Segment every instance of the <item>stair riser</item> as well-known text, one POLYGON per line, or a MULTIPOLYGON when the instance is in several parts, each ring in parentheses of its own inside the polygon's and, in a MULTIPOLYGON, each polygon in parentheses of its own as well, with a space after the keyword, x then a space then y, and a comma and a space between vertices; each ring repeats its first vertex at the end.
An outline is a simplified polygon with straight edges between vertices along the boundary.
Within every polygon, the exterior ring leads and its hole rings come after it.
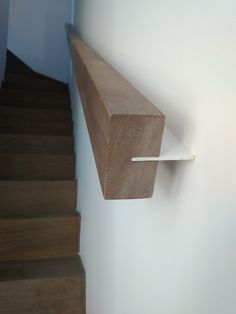
POLYGON ((77 181, 73 179, 75 174, 75 162, 71 112, 69 101, 68 89, 66 85, 45 77, 34 72, 20 60, 9 52, 8 57, 6 76, 8 83, 3 85, 10 89, 0 92, 0 245, 0 313, 7 314, 54 314, 85 314, 85 275, 81 260, 78 256, 80 235, 80 215, 75 212, 77 204, 77 181))
POLYGON ((74 213, 76 208, 77 185, 76 181, 70 180, 72 181, 0 181, 0 196, 1 202, 0 213, 0 217, 8 218, 21 217, 29 217, 33 218, 45 215, 60 215, 74 213))
POLYGON ((11 134, 28 134, 45 135, 43 134, 50 135, 68 135, 68 136, 72 135, 72 123, 70 122, 64 122, 42 121, 34 121, 26 120, 12 119, 8 119, 0 118, 0 133, 11 134))
POLYGON ((62 121, 66 121, 67 123, 71 123, 71 111, 69 110, 53 110, 39 109, 41 110, 26 108, 22 108, 0 107, 0 117, 6 119, 23 119, 33 121, 31 120, 42 121, 53 121, 57 122, 62 121))
POLYGON ((67 278, 48 279, 5 282, 0 283, 0 312, 8 314, 33 314, 31 313, 40 314, 52 313, 59 314, 85 314, 85 286, 84 279, 77 277, 67 278))
POLYGON ((69 104, 66 103, 62 101, 62 102, 53 101, 45 100, 30 100, 32 99, 26 100, 14 100, 8 99, 5 101, 0 100, 0 104, 3 106, 8 106, 12 108, 22 108, 20 107, 30 108, 41 109, 39 108, 45 109, 58 110, 69 110, 70 108, 69 104))
POLYGON ((76 256, 79 250, 79 233, 80 225, 78 216, 69 217, 47 218, 14 219, 0 219, 0 261, 21 260, 31 260, 56 258, 76 256))
POLYGON ((38 91, 42 90, 43 91, 53 91, 59 93, 64 93, 68 91, 68 89, 66 85, 56 81, 52 81, 49 79, 42 79, 38 78, 26 77, 23 75, 7 73, 6 76, 6 83, 4 83, 4 88, 12 88, 23 89, 27 89, 31 90, 32 89, 38 91))
POLYGON ((75 169, 75 160, 74 156, 70 155, 34 155, 12 154, 7 155, 2 154, 0 157, 0 164, 2 165, 0 168, 0 180, 67 180, 74 179, 75 169))
POLYGON ((54 93, 63 94, 67 91, 65 89, 61 89, 59 86, 59 88, 50 84, 44 84, 44 82, 39 82, 37 86, 36 85, 33 81, 30 85, 27 81, 18 82, 16 81, 14 82, 13 80, 2 84, 3 88, 5 88, 9 90, 11 89, 15 90, 16 89, 23 90, 21 89, 32 91, 41 91, 50 93, 50 92, 54 93))
POLYGON ((67 136, 49 136, 27 135, 18 135, 0 134, 0 153, 11 154, 17 153, 38 154, 66 154, 73 155, 74 151, 74 144, 73 137, 67 136))
POLYGON ((69 105, 69 96, 68 92, 67 92, 63 94, 59 94, 55 92, 50 92, 50 93, 46 91, 32 91, 21 89, 20 91, 19 89, 13 90, 2 89, 1 92, 1 99, 2 97, 6 100, 9 98, 16 100, 18 99, 25 100, 43 100, 64 102, 66 101, 69 105))
POLYGON ((34 92, 18 90, 6 90, 2 89, 0 93, 0 106, 4 106, 15 108, 32 108, 30 109, 39 108, 55 110, 69 110, 70 108, 69 96, 64 94, 60 95, 56 93, 40 92, 34 92))

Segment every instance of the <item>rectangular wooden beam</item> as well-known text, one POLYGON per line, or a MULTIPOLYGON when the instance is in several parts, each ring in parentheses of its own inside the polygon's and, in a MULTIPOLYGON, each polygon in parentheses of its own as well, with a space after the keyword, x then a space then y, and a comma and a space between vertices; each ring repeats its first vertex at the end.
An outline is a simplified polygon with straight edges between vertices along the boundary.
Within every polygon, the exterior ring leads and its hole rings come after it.
POLYGON ((78 38, 75 29, 71 26, 67 24, 67 32, 74 71, 81 99, 95 159, 98 173, 103 194, 105 199, 124 199, 147 198, 152 196, 155 181, 157 166, 157 162, 144 162, 134 163, 131 159, 136 156, 159 156, 164 126, 165 116, 126 80, 111 66, 105 61, 90 47, 78 38))

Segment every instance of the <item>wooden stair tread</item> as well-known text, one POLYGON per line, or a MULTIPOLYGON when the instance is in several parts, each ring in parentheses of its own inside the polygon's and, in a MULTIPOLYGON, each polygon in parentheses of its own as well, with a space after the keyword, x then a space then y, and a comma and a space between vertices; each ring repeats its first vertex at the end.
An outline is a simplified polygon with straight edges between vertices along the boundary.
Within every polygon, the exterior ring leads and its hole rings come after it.
POLYGON ((7 59, 6 70, 6 74, 10 73, 11 72, 27 75, 32 75, 36 74, 37 77, 37 75, 33 70, 22 61, 14 54, 9 50, 7 52, 7 59))
POLYGON ((17 101, 14 99, 9 98, 7 99, 2 100, 0 95, 0 106, 16 108, 20 108, 25 107, 23 108, 42 109, 61 110, 70 110, 70 107, 68 101, 61 101, 45 99, 35 99, 33 100, 29 98, 30 99, 18 99, 17 101))
POLYGON ((42 261, 10 262, 4 263, 0 263, 0 269, 3 269, 0 273, 0 312, 6 314, 43 314, 47 313, 56 314, 60 313, 77 314, 85 314, 85 276, 81 261, 79 257, 73 258, 48 260, 42 261))
POLYGON ((75 212, 77 197, 77 180, 55 181, 49 180, 51 181, 0 181, 0 217, 4 218, 25 217, 29 217, 33 218, 45 215, 46 216, 52 215, 71 214, 75 212))
POLYGON ((35 91, 15 90, 8 90, 4 89, 0 91, 0 106, 4 106, 22 108, 22 107, 27 108, 32 108, 59 109, 70 110, 69 95, 65 94, 58 95, 58 93, 49 92, 51 93, 42 91, 42 92, 35 91))
POLYGON ((0 118, 0 133, 17 134, 36 134, 40 135, 41 134, 64 135, 72 135, 72 125, 71 121, 53 121, 31 120, 12 118, 0 118))
POLYGON ((74 179, 75 171, 75 155, 64 155, 22 154, 0 154, 0 164, 5 166, 0 167, 0 180, 61 180, 74 179))
POLYGON ((0 134, 0 153, 8 153, 12 154, 16 153, 35 154, 68 154, 70 155, 74 153, 74 143, 73 136, 51 135, 39 135, 17 134, 0 134))
POLYGON ((41 79, 55 81, 54 79, 50 79, 49 77, 45 77, 45 76, 41 74, 36 72, 30 67, 21 60, 14 54, 9 50, 8 49, 7 53, 6 76, 10 73, 16 74, 23 75, 27 77, 34 78, 39 78, 41 79))
POLYGON ((65 93, 69 90, 68 89, 67 85, 64 84, 56 81, 54 81, 38 78, 31 77, 27 77, 27 76, 15 73, 8 73, 6 76, 6 83, 4 83, 4 88, 8 88, 6 89, 12 88, 17 89, 17 88, 21 89, 21 88, 33 90, 41 90, 50 92, 51 91, 55 91, 59 93, 65 93))
POLYGON ((27 108, 21 107, 21 108, 6 106, 0 106, 0 115, 1 119, 18 118, 18 119, 33 120, 54 121, 66 121, 71 122, 71 112, 70 110, 56 109, 51 109, 39 108, 41 109, 35 108, 27 108))
POLYGON ((11 281, 38 279, 46 278, 65 277, 84 276, 85 274, 80 257, 64 258, 56 259, 29 261, 14 261, 0 262, 0 282, 11 281))
POLYGON ((80 219, 79 214, 75 213, 73 214, 67 215, 33 218, 0 218, 0 261, 19 260, 30 260, 45 259, 76 256, 79 250, 79 237, 80 219))
POLYGON ((74 139, 72 133, 72 121, 68 86, 39 74, 33 71, 13 54, 9 53, 7 67, 6 81, 3 85, 4 89, 0 91, 0 161, 1 165, 0 170, 0 313, 13 314, 34 314, 56 313, 85 314, 85 275, 81 260, 77 255, 79 251, 80 227, 80 215, 75 211, 77 204, 77 182, 74 178, 75 172, 74 139))
POLYGON ((64 83, 50 78, 49 77, 37 75, 35 76, 34 77, 25 75, 25 73, 17 73, 11 70, 6 73, 6 77, 5 81, 7 82, 14 83, 21 85, 22 81, 23 83, 27 82, 29 86, 33 84, 37 84, 35 85, 42 83, 44 87, 45 86, 51 86, 56 88, 58 92, 58 90, 68 91, 68 88, 67 84, 64 83))
POLYGON ((14 100, 21 98, 26 99, 30 99, 32 100, 36 98, 37 100, 38 98, 47 100, 47 99, 51 100, 55 100, 59 102, 68 101, 69 93, 61 94, 56 93, 58 92, 52 92, 32 90, 16 89, 9 89, 11 90, 5 89, 1 89, 0 92, 0 96, 1 98, 5 98, 10 97, 16 99, 14 100))

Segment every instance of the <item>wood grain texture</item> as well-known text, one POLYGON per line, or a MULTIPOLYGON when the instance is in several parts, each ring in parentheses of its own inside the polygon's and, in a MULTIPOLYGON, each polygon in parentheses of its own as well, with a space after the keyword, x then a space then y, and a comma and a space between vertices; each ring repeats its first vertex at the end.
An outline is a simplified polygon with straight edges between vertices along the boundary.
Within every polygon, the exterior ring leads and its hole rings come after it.
POLYGON ((75 173, 75 159, 74 155, 59 155, 27 154, 0 154, 0 180, 67 180, 74 179, 75 173))
POLYGON ((10 153, 10 154, 14 153, 37 154, 63 154, 74 155, 74 143, 73 136, 66 136, 38 135, 16 134, 0 134, 0 153, 6 154, 10 153))
POLYGON ((72 277, 68 278, 63 278, 37 279, 31 280, 0 283, 0 307, 1 313, 8 314, 48 314, 46 313, 55 314, 85 314, 85 298, 84 294, 85 286, 85 280, 79 277, 72 277))
POLYGON ((73 179, 75 175, 75 161, 73 144, 71 111, 69 109, 69 100, 67 86, 38 74, 34 72, 15 56, 11 53, 7 63, 7 76, 8 81, 3 85, 11 89, 0 91, 0 238, 0 314, 29 314, 34 313, 43 314, 47 313, 64 314, 85 314, 85 273, 80 259, 77 255, 79 251, 80 225, 80 216, 75 211, 77 204, 77 181, 73 179), (32 92, 30 88, 42 90, 41 92, 32 92), (16 84, 15 88, 20 88, 17 93, 12 87, 16 84), (26 89, 21 91, 22 85, 26 89), (43 90, 48 90, 47 94, 43 90))
POLYGON ((113 68, 108 64, 92 49, 78 38, 73 27, 67 25, 67 31, 74 70, 81 98, 86 120, 103 194, 106 199, 118 199, 141 198, 152 197, 157 167, 157 162, 132 163, 131 158, 137 156, 159 156, 164 126, 165 116, 132 86, 113 68))
POLYGON ((57 278, 64 277, 80 276, 84 276, 85 273, 80 256, 75 257, 69 257, 57 259, 34 260, 26 261, 6 261, 0 262, 0 282, 28 280, 29 279, 57 278))
POLYGON ((66 259, 62 259, 39 261, 14 262, 0 263, 0 312, 6 314, 43 314, 47 313, 56 314, 85 314, 85 276, 82 264, 79 258, 70 258, 66 259))
POLYGON ((29 217, 33 218, 53 215, 73 214, 77 205, 77 180, 57 181, 0 181, 0 217, 4 218, 25 217, 29 217))
POLYGON ((43 218, 14 218, 10 219, 4 218, 0 218, 0 261, 19 260, 26 260, 45 259, 76 256, 79 251, 79 237, 80 219, 77 214, 72 214, 68 215, 61 215, 57 217, 44 216, 43 218))

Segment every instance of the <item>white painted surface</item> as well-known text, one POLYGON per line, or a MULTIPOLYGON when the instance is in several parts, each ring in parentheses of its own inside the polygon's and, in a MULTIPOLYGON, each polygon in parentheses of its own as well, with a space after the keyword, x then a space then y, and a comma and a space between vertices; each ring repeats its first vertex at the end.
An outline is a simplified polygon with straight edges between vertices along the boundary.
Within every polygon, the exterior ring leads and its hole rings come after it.
POLYGON ((26 63, 36 71, 53 78, 66 82, 68 78, 69 65, 67 45, 64 27, 65 22, 69 22, 71 19, 71 8, 72 0, 49 0, 51 1, 45 0, 10 0, 10 11, 9 34, 9 38, 8 45, 10 49, 26 63))
POLYGON ((167 1, 153 0, 79 0, 76 7, 76 26, 83 38, 111 63, 149 99, 166 114, 168 127, 189 150, 197 154, 195 162, 160 162, 153 199, 129 201, 104 201, 102 196, 93 156, 84 119, 75 86, 73 90, 74 116, 76 127, 77 172, 79 181, 79 207, 82 215, 81 253, 87 273, 87 314, 236 314, 235 294, 236 290, 236 200, 235 191, 236 161, 236 126, 235 122, 236 110, 236 48, 235 41, 236 25, 234 0, 167 1))
POLYGON ((160 156, 158 157, 153 156, 141 157, 135 156, 137 157, 132 157, 132 161, 135 162, 156 161, 191 161, 195 159, 195 156, 179 141, 177 139, 171 131, 166 127, 165 126, 164 130, 161 149, 160 156))
POLYGON ((1 85, 1 84, 4 79, 5 70, 6 64, 6 57, 7 41, 8 27, 9 7, 9 0, 0 0, 0 87, 1 85))

